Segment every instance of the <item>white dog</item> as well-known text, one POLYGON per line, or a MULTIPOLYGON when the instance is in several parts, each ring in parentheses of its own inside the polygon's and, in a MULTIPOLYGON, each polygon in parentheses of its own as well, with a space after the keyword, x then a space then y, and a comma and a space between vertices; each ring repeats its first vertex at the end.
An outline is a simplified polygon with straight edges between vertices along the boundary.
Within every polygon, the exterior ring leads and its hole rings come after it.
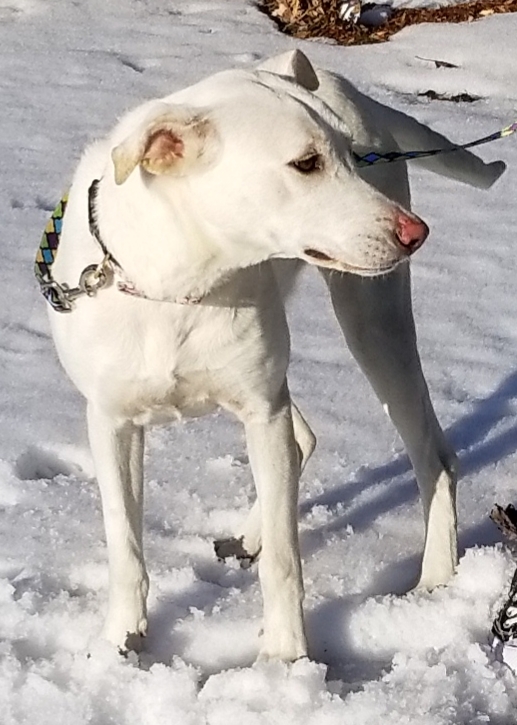
MULTIPOLYGON (((52 268, 53 286, 72 308, 71 314, 50 311, 54 339, 62 364, 87 401, 89 434, 103 505, 110 566, 109 606, 103 634, 123 650, 137 647, 147 628, 146 602, 148 582, 142 551, 142 505, 144 425, 186 415, 199 415, 218 405, 235 413, 243 421, 259 503, 235 541, 251 557, 260 550, 259 571, 264 603, 264 632, 260 656, 292 660, 307 654, 302 608, 303 590, 296 523, 299 472, 314 446, 314 437, 290 401, 286 378, 290 344, 282 301, 269 259, 298 259, 346 274, 327 276, 333 303, 350 345, 389 410, 406 443, 423 492, 427 527, 422 583, 439 584, 450 575, 456 562, 453 459, 432 411, 417 355, 410 302, 407 259, 428 235, 426 225, 411 213, 404 165, 388 165, 365 171, 369 184, 355 171, 350 150, 392 149, 397 145, 418 148, 437 141, 434 133, 375 104, 332 75, 314 70, 305 56, 296 52, 271 60, 261 70, 224 72, 166 98, 146 103, 124 117, 107 138, 92 145, 83 156, 72 184, 57 256, 52 268), (78 294, 65 290, 82 278, 78 294)), ((503 169, 486 165, 469 153, 425 162, 469 182, 489 185, 503 169)))

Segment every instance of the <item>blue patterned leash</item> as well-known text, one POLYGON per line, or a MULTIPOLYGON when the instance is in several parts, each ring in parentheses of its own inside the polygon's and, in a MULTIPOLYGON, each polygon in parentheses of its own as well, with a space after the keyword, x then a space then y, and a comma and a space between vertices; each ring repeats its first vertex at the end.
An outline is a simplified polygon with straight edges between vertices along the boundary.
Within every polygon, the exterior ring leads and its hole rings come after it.
POLYGON ((363 155, 353 152, 354 163, 359 167, 368 167, 380 163, 389 163, 401 160, 409 160, 429 157, 444 153, 448 153, 467 149, 509 136, 517 131, 517 122, 515 122, 499 131, 477 140, 461 145, 454 145, 448 148, 418 151, 380 153, 373 151, 363 155))

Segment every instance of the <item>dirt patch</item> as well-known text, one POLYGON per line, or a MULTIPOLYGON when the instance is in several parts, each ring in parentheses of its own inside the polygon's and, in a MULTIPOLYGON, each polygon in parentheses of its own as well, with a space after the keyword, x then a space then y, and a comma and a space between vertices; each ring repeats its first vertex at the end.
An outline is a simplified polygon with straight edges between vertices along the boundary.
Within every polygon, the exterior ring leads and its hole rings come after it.
POLYGON ((406 26, 422 23, 453 22, 471 22, 498 13, 517 12, 517 0, 476 0, 449 7, 412 9, 404 8, 394 9, 389 20, 380 27, 370 28, 341 21, 338 12, 342 0, 259 0, 259 7, 273 18, 283 32, 298 38, 330 38, 343 45, 383 42, 406 26))

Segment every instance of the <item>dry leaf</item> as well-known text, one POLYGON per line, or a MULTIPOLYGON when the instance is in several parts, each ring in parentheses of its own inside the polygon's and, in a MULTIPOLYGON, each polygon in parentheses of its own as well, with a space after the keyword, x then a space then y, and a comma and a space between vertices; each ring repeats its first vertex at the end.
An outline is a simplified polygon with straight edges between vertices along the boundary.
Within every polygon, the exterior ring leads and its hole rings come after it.
POLYGON ((344 22, 339 18, 339 7, 342 0, 257 0, 266 13, 272 16, 283 31, 298 38, 313 38, 326 37, 344 45, 383 42, 406 26, 426 22, 456 22, 475 21, 497 13, 517 12, 517 0, 472 0, 455 5, 433 8, 406 8, 394 9, 390 18, 382 27, 373 29, 344 22))
POLYGON ((278 17, 283 19, 284 17, 288 17, 289 15, 289 11, 286 5, 281 4, 271 13, 273 17, 278 17))

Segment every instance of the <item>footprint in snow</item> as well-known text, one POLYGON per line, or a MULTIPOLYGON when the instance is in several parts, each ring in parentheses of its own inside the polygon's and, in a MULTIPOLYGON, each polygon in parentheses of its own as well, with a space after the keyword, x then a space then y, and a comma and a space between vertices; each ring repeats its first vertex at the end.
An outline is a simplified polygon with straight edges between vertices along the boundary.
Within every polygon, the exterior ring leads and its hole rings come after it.
POLYGON ((69 476, 75 476, 83 479, 89 477, 80 465, 72 461, 64 459, 59 455, 56 452, 35 446, 30 446, 25 452, 20 455, 15 464, 15 470, 16 474, 20 480, 28 480, 53 479, 60 475, 69 476))

